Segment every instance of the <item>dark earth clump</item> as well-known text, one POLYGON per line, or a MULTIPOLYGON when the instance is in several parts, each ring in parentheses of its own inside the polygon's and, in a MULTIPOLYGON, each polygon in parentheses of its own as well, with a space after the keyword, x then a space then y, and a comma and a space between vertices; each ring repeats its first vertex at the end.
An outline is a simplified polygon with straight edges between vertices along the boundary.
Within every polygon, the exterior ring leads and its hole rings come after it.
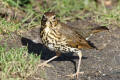
MULTIPOLYGON (((79 76, 79 80, 120 80, 120 29, 118 26, 114 25, 110 25, 109 27, 108 25, 109 31, 103 32, 98 33, 90 37, 89 41, 91 41, 99 50, 94 49, 86 50, 82 50, 83 56, 81 66, 81 70, 79 71, 84 72, 84 73, 79 76)), ((78 63, 78 58, 77 54, 67 53, 69 54, 64 54, 60 57, 49 63, 49 64, 53 66, 53 67, 48 68, 44 67, 43 69, 45 70, 46 74, 45 79, 41 79, 40 73, 41 74, 40 70, 41 68, 38 69, 37 72, 33 75, 34 77, 30 78, 27 79, 30 80, 75 80, 77 79, 72 79, 68 77, 66 77, 66 75, 74 73, 76 71, 76 67, 78 63)), ((23 33, 22 37, 18 36, 13 33, 13 35, 11 35, 15 38, 9 38, 7 42, 8 47, 16 47, 16 46, 20 47, 28 45, 28 52, 30 53, 32 52, 36 54, 40 54, 42 52, 41 56, 41 60, 44 61, 50 58, 55 55, 55 53, 50 51, 41 44, 39 33, 39 27, 35 28, 34 28, 27 32, 23 33), (14 42, 14 43, 11 42, 15 41, 14 42)), ((84 25, 87 25, 87 27, 89 23, 88 22, 84 22, 80 20, 77 21, 72 23, 68 23, 68 24, 73 26, 74 27, 80 27, 84 25)), ((5 43, 4 42, 6 38, 5 37, 2 41, 1 39, 1 43, 5 43)), ((93 26, 97 24, 95 24, 90 25, 93 26)))

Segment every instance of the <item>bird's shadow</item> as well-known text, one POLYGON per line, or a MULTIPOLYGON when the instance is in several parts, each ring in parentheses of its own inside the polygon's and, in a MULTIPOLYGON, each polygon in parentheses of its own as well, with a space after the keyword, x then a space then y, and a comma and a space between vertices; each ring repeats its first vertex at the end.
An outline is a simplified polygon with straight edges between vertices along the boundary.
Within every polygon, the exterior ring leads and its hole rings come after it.
MULTIPOLYGON (((51 51, 40 43, 35 43, 31 40, 27 38, 23 37, 21 38, 21 42, 23 46, 27 46, 28 49, 28 53, 31 54, 35 54, 40 55, 42 60, 47 60, 51 58, 56 55, 56 53, 52 51, 51 51)), ((55 61, 70 61, 74 64, 75 68, 75 72, 76 70, 76 62, 72 60, 76 59, 80 59, 79 58, 78 56, 73 56, 73 53, 67 53, 65 54, 61 54, 61 56, 56 59, 52 60, 55 61)), ((82 57, 82 59, 87 59, 87 57, 82 57)))

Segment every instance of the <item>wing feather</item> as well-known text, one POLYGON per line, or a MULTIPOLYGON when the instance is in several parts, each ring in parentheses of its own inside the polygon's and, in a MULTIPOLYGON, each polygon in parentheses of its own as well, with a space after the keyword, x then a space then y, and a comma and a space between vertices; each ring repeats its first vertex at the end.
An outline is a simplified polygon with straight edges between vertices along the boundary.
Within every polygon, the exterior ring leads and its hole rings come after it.
POLYGON ((67 45, 74 48, 79 48, 80 50, 82 48, 84 49, 85 48, 86 49, 94 48, 88 43, 88 41, 85 40, 86 39, 76 32, 74 30, 73 31, 71 27, 69 27, 69 26, 63 23, 60 23, 60 26, 62 26, 61 28, 59 28, 59 33, 60 33, 66 37, 67 43, 67 45), (64 26, 64 27, 63 27, 64 26))

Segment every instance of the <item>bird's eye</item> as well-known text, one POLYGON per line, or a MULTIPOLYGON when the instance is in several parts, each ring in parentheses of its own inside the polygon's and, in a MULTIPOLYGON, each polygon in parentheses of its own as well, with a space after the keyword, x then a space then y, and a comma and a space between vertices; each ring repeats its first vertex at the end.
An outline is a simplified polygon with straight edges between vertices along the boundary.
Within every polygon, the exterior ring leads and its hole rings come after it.
POLYGON ((56 16, 54 16, 53 19, 56 19, 56 16))

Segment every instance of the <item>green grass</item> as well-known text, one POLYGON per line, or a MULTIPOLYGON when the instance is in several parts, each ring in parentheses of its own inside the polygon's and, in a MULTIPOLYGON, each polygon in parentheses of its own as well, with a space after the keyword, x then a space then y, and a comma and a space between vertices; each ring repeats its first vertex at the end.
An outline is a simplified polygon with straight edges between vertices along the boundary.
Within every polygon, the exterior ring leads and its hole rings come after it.
MULTIPOLYGON (((33 0, 17 0, 19 1, 13 0, 3 0, 4 4, 7 4, 3 7, 7 7, 5 6, 9 5, 13 8, 17 8, 18 10, 26 12, 25 13, 25 17, 17 23, 14 23, 14 20, 12 23, 10 22, 5 21, 5 19, 3 18, 1 18, 1 23, 5 23, 3 24, 5 25, 1 24, 0 23, 0 27, 4 28, 2 29, 13 31, 13 32, 16 31, 30 29, 32 27, 37 26, 35 25, 40 25, 40 20, 43 13, 47 11, 52 11, 56 12, 57 15, 62 22, 65 22, 69 20, 69 21, 73 21, 77 18, 86 19, 84 18, 91 16, 89 17, 94 17, 95 22, 102 23, 103 25, 107 25, 112 24, 112 21, 115 21, 116 24, 119 24, 120 16, 119 17, 120 10, 119 12, 120 6, 120 5, 117 5, 114 9, 110 10, 106 9, 105 6, 97 7, 96 6, 96 2, 95 4, 94 0, 50 0, 46 2, 46 0, 41 0, 41 3, 33 0), (96 15, 89 15, 90 13, 94 13, 96 15), (86 10, 87 11, 90 12, 85 14, 84 14, 86 10), (7 25, 7 29, 2 27, 5 26, 7 25), (36 11, 34 7, 37 7, 37 9, 36 11), (13 26, 7 24, 14 24, 13 26)), ((14 19, 10 17, 12 20, 14 19)), ((17 10, 16 11, 17 13, 17 10)))
POLYGON ((0 47, 0 71, 1 69, 0 74, 1 72, 2 76, 0 76, 1 79, 4 80, 23 80, 35 73, 36 69, 37 69, 37 65, 40 61, 40 56, 36 56, 32 54, 28 54, 27 48, 17 48, 15 49, 13 48, 7 51, 6 52, 6 48, 1 46, 0 47))
POLYGON ((97 22, 107 25, 114 24, 119 25, 120 23, 120 14, 119 16, 120 10, 119 12, 120 6, 118 6, 114 9, 110 10, 101 10, 102 8, 97 11, 95 11, 96 15, 96 19, 95 17, 96 22, 97 22), (98 17, 99 17, 99 18, 98 19, 98 17))
MULTIPOLYGON (((19 12, 22 12, 26 15, 22 17, 24 18, 23 19, 17 18, 21 20, 16 21, 17 17, 16 15, 16 17, 9 14, 8 13, 6 17, 1 16, 1 12, 0 13, 0 35, 8 34, 8 35, 12 33, 13 32, 26 31, 32 28, 33 27, 40 25, 41 16, 42 16, 44 12, 49 11, 54 11, 57 15, 57 16, 62 22, 71 21, 75 21, 77 17, 78 18, 82 19, 86 19, 86 17, 90 17, 92 18, 94 22, 99 23, 102 25, 104 25, 108 26, 112 24, 118 25, 119 27, 120 23, 120 0, 117 6, 111 10, 107 9, 104 5, 99 7, 97 7, 95 2, 93 1, 95 0, 41 0, 38 2, 37 2, 34 0, 1 0, 2 6, 0 4, 0 8, 4 9, 7 11, 8 11, 7 9, 11 10, 12 8, 15 12, 15 15, 22 14, 19 12), (43 2, 40 2, 41 1, 43 2)), ((7 50, 7 45, 6 47, 0 46, 0 75, 3 74, 0 77, 1 80, 23 80, 30 76, 34 74, 36 67, 36 66, 40 61, 40 56, 36 56, 32 54, 28 54, 27 48, 14 48, 7 50)), ((1 41, 1 36, 0 39, 1 41)), ((3 13, 2 14, 4 15, 3 13)))
POLYGON ((11 32, 13 32, 17 30, 18 28, 19 30, 19 24, 16 24, 12 22, 7 22, 4 18, 0 18, 0 30, 1 32, 9 34, 11 32))

